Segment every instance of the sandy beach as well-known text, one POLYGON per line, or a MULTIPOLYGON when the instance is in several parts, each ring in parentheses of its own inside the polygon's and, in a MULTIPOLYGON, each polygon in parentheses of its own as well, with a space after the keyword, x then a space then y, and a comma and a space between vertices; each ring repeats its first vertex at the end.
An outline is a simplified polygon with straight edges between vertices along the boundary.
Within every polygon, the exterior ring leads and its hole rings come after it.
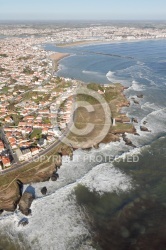
POLYGON ((56 52, 58 53, 54 53, 50 55, 50 58, 53 60, 54 64, 54 70, 57 71, 58 69, 58 62, 62 59, 70 55, 69 53, 62 53, 56 52))
MULTIPOLYGON (((57 44, 56 47, 61 47, 63 48, 68 47, 90 45, 106 44, 119 43, 127 42, 132 43, 137 42, 146 41, 161 40, 161 38, 154 38, 156 39, 152 38, 153 39, 149 38, 143 38, 141 39, 129 39, 113 40, 108 41, 94 40, 86 40, 85 42, 85 40, 73 42, 61 44, 57 44)), ((162 38, 162 40, 165 40, 165 38, 162 38)))
POLYGON ((90 45, 88 44, 92 45, 91 44, 103 43, 101 41, 95 40, 88 40, 90 41, 86 40, 87 41, 84 40, 82 41, 78 41, 69 43, 59 44, 55 45, 58 47, 70 47, 74 46, 87 45, 85 44, 90 45))

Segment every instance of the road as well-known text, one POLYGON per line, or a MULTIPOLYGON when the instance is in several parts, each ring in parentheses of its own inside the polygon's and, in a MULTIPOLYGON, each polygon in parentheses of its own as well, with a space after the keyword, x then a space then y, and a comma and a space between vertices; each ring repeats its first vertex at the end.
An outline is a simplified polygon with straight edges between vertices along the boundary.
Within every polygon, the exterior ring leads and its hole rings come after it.
MULTIPOLYGON (((14 171, 18 169, 20 169, 24 167, 33 162, 42 156, 43 157, 47 157, 47 154, 59 145, 66 136, 70 131, 70 126, 72 126, 73 120, 72 118, 71 120, 71 121, 62 135, 58 140, 49 146, 49 147, 42 151, 37 155, 33 157, 27 161, 22 163, 20 163, 17 156, 13 151, 10 145, 10 144, 7 139, 3 130, 4 129, 0 129, 3 139, 4 137, 5 144, 8 148, 10 151, 15 163, 12 165, 14 166, 8 169, 2 170, 0 173, 1 176, 14 171)), ((53 60, 53 65, 51 75, 47 81, 47 82, 50 80, 54 73, 55 62, 53 60)), ((66 94, 65 92, 64 95, 64 97, 67 97, 66 94)), ((73 101, 74 105, 75 105, 75 100, 73 101)), ((73 111, 72 109, 72 113, 73 115, 73 111)), ((29 92, 30 90, 26 91, 29 92)), ((46 84, 46 82, 43 83, 46 84)), ((61 96, 62 98, 63 96, 63 95, 61 96)), ((72 115, 70 116, 72 117, 72 115)))
MULTIPOLYGON (((20 164, 17 158, 15 162, 13 165, 14 166, 8 169, 2 170, 0 173, 1 176, 14 171, 22 168, 33 162, 38 159, 39 159, 39 163, 40 161, 39 157, 40 159, 41 155, 44 159, 44 155, 46 157, 48 156, 46 155, 59 145, 70 131, 70 127, 72 126, 73 122, 73 118, 72 118, 73 116, 71 115, 71 120, 69 124, 64 132, 61 137, 47 148, 39 153, 39 154, 31 158, 28 161, 21 163, 20 164)), ((75 106, 75 99, 73 102, 75 106)), ((73 108, 72 113, 73 115, 74 110, 73 108)), ((3 131, 3 135, 5 138, 5 135, 3 131)), ((17 155, 13 154, 13 157, 17 155)))
MULTIPOLYGON (((13 164, 13 167, 9 168, 10 169, 2 170, 2 172, 0 174, 0 175, 4 175, 8 173, 12 172, 16 170, 24 167, 33 162, 42 156, 44 158, 43 156, 47 157, 47 154, 51 151, 58 146, 65 137, 67 133, 67 131, 65 131, 65 132, 57 141, 52 144, 47 148, 39 153, 39 154, 34 157, 33 157, 28 161, 22 163, 18 163, 18 160, 17 163, 13 164)), ((68 131, 69 133, 69 128, 68 131)), ((40 163, 40 158, 39 161, 40 163)))
POLYGON ((4 132, 3 128, 0 128, 0 132, 1 138, 4 142, 6 149, 10 151, 10 155, 11 155, 15 163, 18 163, 19 161, 17 156, 14 152, 13 154, 13 151, 9 142, 4 132))

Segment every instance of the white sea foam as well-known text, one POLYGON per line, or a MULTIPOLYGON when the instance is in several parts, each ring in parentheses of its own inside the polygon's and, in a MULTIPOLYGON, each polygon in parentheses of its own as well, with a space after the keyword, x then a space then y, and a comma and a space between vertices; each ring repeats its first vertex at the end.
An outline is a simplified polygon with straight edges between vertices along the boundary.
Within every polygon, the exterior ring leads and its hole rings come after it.
POLYGON ((106 73, 106 78, 109 79, 107 80, 113 83, 115 83, 119 82, 123 85, 125 86, 129 86, 129 82, 130 82, 129 80, 124 78, 124 76, 122 79, 121 74, 119 70, 115 72, 111 71, 108 71, 107 75, 106 73))
POLYGON ((146 109, 158 110, 159 108, 159 106, 158 106, 154 103, 147 102, 141 105, 141 109, 148 110, 146 109))
POLYGON ((100 164, 89 160, 92 154, 93 156, 100 155, 110 155, 114 156, 121 150, 127 150, 128 147, 122 142, 114 142, 116 143, 105 145, 101 145, 99 149, 94 149, 90 152, 79 150, 75 151, 73 155, 81 157, 79 161, 75 160, 67 163, 65 157, 63 160, 63 165, 59 171, 60 179, 56 182, 51 182, 32 184, 33 187, 35 187, 37 199, 32 204, 32 216, 29 216, 29 224, 25 227, 18 227, 19 220, 23 218, 22 213, 18 212, 1 217, 0 224, 1 228, 8 226, 8 230, 17 238, 18 233, 22 233, 24 237, 26 237, 28 241, 34 250, 56 249, 59 250, 74 249, 89 250, 93 248, 89 244, 91 236, 90 232, 84 220, 84 215, 80 208, 77 204, 74 192, 74 188, 79 184, 85 185, 90 191, 95 190, 101 194, 105 192, 126 192, 132 188, 132 182, 131 178, 124 174, 119 170, 113 167, 111 163, 106 163, 100 164), (43 198, 39 190, 44 186, 47 186, 48 190, 48 195, 43 198))
POLYGON ((92 169, 80 182, 81 184, 86 186, 91 192, 95 191, 99 193, 100 194, 102 194, 106 192, 124 192, 129 191, 132 187, 132 183, 131 178, 127 176, 117 169, 113 167, 113 165, 109 163, 105 164, 102 164, 92 169))
MULTIPOLYGON (((112 163, 102 163, 102 164, 90 161, 91 156, 101 155, 102 156, 108 155, 117 156, 117 158, 124 158, 128 155, 136 154, 137 155, 141 154, 143 148, 137 148, 129 151, 130 147, 125 145, 125 144, 122 140, 119 142, 111 143, 106 145, 101 144, 98 150, 94 149, 89 152, 78 150, 74 152, 74 156, 79 156, 79 161, 75 160, 67 163, 67 159, 63 158, 63 164, 61 168, 58 172, 60 176, 57 182, 50 182, 33 184, 36 190, 37 199, 32 204, 32 216, 29 217, 29 224, 25 227, 18 227, 18 222, 23 216, 20 212, 10 213, 1 216, 0 227, 9 231, 13 234, 13 239, 20 232, 25 236, 33 247, 34 250, 42 249, 54 250, 52 249, 61 250, 72 249, 91 250, 92 248, 85 239, 90 239, 91 235, 89 229, 84 221, 84 215, 76 203, 76 198, 74 192, 74 188, 79 184, 85 185, 91 191, 95 191, 101 194, 105 192, 126 192, 133 188, 132 179, 113 166, 112 163), (47 186, 48 190, 48 195, 44 197, 41 195, 40 190, 42 186, 47 186), (82 242, 82 246, 79 247, 80 242, 82 242), (122 152, 121 156, 118 155, 122 152)), ((134 125, 139 128, 140 124, 146 119, 148 122, 147 126, 154 131, 165 131, 166 110, 162 109, 156 109, 155 104, 150 104, 152 112, 143 119, 141 123, 134 125)), ((133 144, 137 146, 149 139, 152 135, 151 133, 142 132, 138 130, 141 136, 136 136, 131 134, 127 134, 128 137, 132 139, 133 144)), ((136 67, 130 67, 125 71, 131 73, 133 79, 137 79, 136 76, 146 79, 145 78, 144 74, 138 70, 138 66, 136 67)), ((147 87, 134 80, 129 90, 142 91, 147 87)), ((115 78, 115 72, 108 71, 107 76, 110 81, 118 81, 115 78)), ((97 74, 97 72, 89 71, 82 71, 86 74, 97 74)), ((147 102, 146 104, 142 105, 142 109, 146 109, 150 105, 147 102)), ((149 74, 148 68, 144 70, 149 74)))
MULTIPOLYGON (((137 156, 141 155, 143 150, 146 148, 151 147, 148 145, 144 146, 142 146, 138 148, 134 148, 127 152, 125 152, 116 158, 115 157, 115 161, 118 159, 123 159, 123 160, 127 158, 125 157, 132 156, 137 156)), ((131 134, 126 133, 127 137, 128 137, 128 139, 131 134)))
MULTIPOLYGON (((132 94, 132 91, 136 91, 136 92, 140 91, 144 91, 145 89, 145 85, 141 84, 134 80, 131 82, 131 86, 127 89, 126 88, 125 93, 130 93, 131 92, 132 94)), ((132 96, 133 98, 133 93, 132 96)))
POLYGON ((140 84, 134 80, 133 82, 132 80, 132 86, 128 89, 131 89, 135 91, 143 91, 145 88, 145 86, 141 84, 140 84))
POLYGON ((56 75, 60 72, 67 69, 68 68, 64 65, 60 63, 59 65, 58 63, 58 70, 56 71, 56 75))
POLYGON ((141 66, 145 65, 145 63, 140 61, 137 61, 137 65, 141 65, 141 66))
MULTIPOLYGON (((38 198, 32 203, 32 216, 29 217, 29 224, 25 227, 17 227, 19 220, 24 216, 19 212, 4 216, 0 222, 0 226, 7 227, 8 232, 9 230, 16 238, 18 233, 22 233, 24 237, 26 237, 31 246, 35 250, 55 249, 60 250, 72 249, 89 250, 93 249, 90 245, 91 234, 89 229, 84 220, 84 215, 80 208, 77 204, 74 189, 79 184, 86 186, 91 191, 96 191, 101 195, 106 192, 129 192, 133 187, 132 179, 118 169, 114 167, 112 163, 104 163, 96 166, 96 163, 88 161, 91 155, 109 155, 116 156, 121 150, 125 152, 117 158, 124 158, 128 155, 139 155, 145 147, 133 149, 128 152, 129 147, 121 140, 121 142, 116 142, 105 145, 101 144, 98 150, 94 149, 88 152, 81 150, 74 151, 74 155, 81 157, 79 163, 77 160, 72 162, 67 162, 67 159, 63 158, 63 165, 59 171, 60 178, 56 183, 51 182, 34 184, 38 198), (48 196, 43 198, 40 192, 40 188, 45 185, 48 187, 48 196), (86 154, 86 162, 82 161, 86 154)), ((152 116, 157 114, 153 113, 152 116)))
POLYGON ((146 119, 148 123, 149 128, 154 132, 157 133, 166 132, 166 108, 161 109, 157 110, 156 110, 152 112, 148 115, 147 115, 146 119))
MULTIPOLYGON (((115 72, 109 71, 108 72, 106 75, 107 79, 111 82, 117 82, 118 80, 116 76, 115 78, 115 72)), ((122 82, 122 81, 121 80, 121 82, 122 82)))
POLYGON ((106 74, 107 77, 111 77, 116 73, 111 71, 110 71, 106 74))
POLYGON ((82 73, 87 74, 96 74, 94 75, 98 74, 98 72, 92 71, 83 70, 82 73))
MULTIPOLYGON (((18 227, 19 220, 23 217, 20 212, 16 213, 0 222, 2 224, 10 225, 10 229, 12 233, 16 236, 18 233, 22 233, 24 237, 26 237, 31 246, 33 250, 37 250, 39 249, 43 250, 48 249, 64 250, 69 249, 86 249, 88 246, 88 242, 85 241, 89 238, 90 240, 90 234, 88 229, 83 220, 83 216, 82 212, 79 208, 76 203, 75 196, 72 194, 74 185, 64 188, 57 191, 53 194, 49 196, 45 197, 41 199, 37 199, 33 202, 32 207, 33 214, 29 218, 29 224, 25 227, 18 227)), ((92 249, 89 245, 88 249, 92 249)))

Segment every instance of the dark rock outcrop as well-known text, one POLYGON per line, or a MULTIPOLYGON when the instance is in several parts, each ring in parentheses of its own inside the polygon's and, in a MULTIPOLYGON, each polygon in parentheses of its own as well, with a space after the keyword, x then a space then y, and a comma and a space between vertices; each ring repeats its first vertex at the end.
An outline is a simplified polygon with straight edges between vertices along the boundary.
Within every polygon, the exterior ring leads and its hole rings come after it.
POLYGON ((147 121, 144 121, 143 124, 146 125, 147 123, 147 121))
POLYGON ((8 187, 4 186, 0 191, 0 210, 3 211, 3 210, 9 212, 14 212, 16 209, 22 194, 22 189, 18 183, 18 181, 13 181, 8 187))
POLYGON ((59 176, 57 172, 53 172, 52 176, 51 177, 52 182, 53 181, 58 181, 56 180, 60 177, 59 176))
POLYGON ((123 90, 126 90, 130 88, 126 86, 125 86, 124 85, 123 90))
POLYGON ((136 104, 138 104, 140 103, 136 100, 134 100, 135 105, 136 104))
POLYGON ((24 218, 20 220, 18 224, 18 226, 22 225, 20 226, 26 226, 29 222, 27 218, 24 218))
POLYGON ((130 123, 131 121, 131 119, 129 117, 125 116, 124 115, 121 119, 123 124, 124 123, 130 123))
POLYGON ((70 161, 74 160, 73 159, 73 153, 72 153, 68 156, 70 157, 70 161))
POLYGON ((140 130, 146 132, 151 132, 149 129, 144 126, 140 126, 140 130))
POLYGON ((25 191, 23 195, 20 200, 19 204, 19 208, 22 213, 27 216, 30 214, 31 214, 31 210, 30 208, 32 203, 35 198, 34 194, 31 192, 25 191))
POLYGON ((129 107, 130 105, 130 101, 126 100, 124 101, 122 101, 119 105, 119 107, 129 107))
POLYGON ((2 214, 4 210, 1 209, 0 212, 0 216, 2 214))
POLYGON ((62 164, 62 153, 61 152, 57 154, 55 158, 55 164, 57 168, 60 168, 62 164))
POLYGON ((136 96, 139 98, 143 98, 143 94, 140 94, 136 96))
POLYGON ((122 136, 123 139, 126 144, 126 145, 134 147, 136 147, 135 144, 134 146, 132 142, 129 138, 128 139, 124 133, 122 136))
POLYGON ((42 195, 46 195, 47 193, 47 189, 48 188, 45 187, 41 188, 41 191, 42 195))
POLYGON ((20 196, 22 196, 23 190, 23 184, 20 180, 16 180, 17 185, 18 184, 20 192, 20 196))
POLYGON ((132 122, 137 123, 138 123, 138 120, 137 119, 133 117, 132 120, 132 122))
POLYGON ((99 149, 99 144, 94 144, 92 148, 97 149, 99 149))

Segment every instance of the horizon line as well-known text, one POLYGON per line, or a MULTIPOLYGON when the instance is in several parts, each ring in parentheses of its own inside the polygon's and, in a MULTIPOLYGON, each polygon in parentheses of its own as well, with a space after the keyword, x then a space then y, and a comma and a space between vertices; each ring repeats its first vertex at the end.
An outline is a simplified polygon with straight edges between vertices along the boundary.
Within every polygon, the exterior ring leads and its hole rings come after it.
POLYGON ((73 22, 78 21, 87 21, 85 22, 90 21, 113 21, 111 22, 120 21, 166 21, 166 19, 0 19, 0 23, 2 21, 15 21, 13 22, 20 21, 75 21, 73 22))

